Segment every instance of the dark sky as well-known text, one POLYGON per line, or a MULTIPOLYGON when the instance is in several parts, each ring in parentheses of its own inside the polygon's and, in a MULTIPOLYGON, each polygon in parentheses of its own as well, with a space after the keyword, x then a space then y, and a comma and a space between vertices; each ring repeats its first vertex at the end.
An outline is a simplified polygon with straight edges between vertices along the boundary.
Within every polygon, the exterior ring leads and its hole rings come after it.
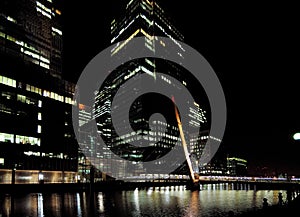
MULTIPOLYGON (((273 170, 284 171, 300 174, 300 161, 299 152, 296 151, 300 142, 292 141, 291 137, 293 133, 300 129, 300 109, 295 100, 299 91, 299 81, 295 76, 300 68, 294 63, 299 62, 299 45, 296 21, 295 5, 271 4, 251 3, 207 3, 191 0, 180 1, 162 0, 161 5, 168 13, 177 27, 185 35, 185 42, 200 52, 210 63, 219 78, 224 90, 228 109, 228 120, 224 138, 224 146, 231 152, 238 156, 248 158, 251 171, 257 166, 266 166, 273 170)), ((109 45, 110 23, 115 14, 123 8, 125 0, 105 1, 105 5, 98 1, 86 0, 88 1, 72 1, 72 5, 65 3, 64 14, 65 59, 64 68, 67 78, 76 80, 87 63, 98 53, 109 45)))

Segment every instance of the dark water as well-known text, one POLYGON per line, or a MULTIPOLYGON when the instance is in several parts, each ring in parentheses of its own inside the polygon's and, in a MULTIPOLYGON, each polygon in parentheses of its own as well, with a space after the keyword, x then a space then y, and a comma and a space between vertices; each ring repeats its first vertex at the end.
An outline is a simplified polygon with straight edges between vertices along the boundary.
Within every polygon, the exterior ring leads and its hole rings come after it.
POLYGON ((225 184, 223 185, 208 185, 202 186, 202 191, 198 192, 191 192, 184 189, 184 186, 161 188, 151 188, 147 190, 141 190, 106 193, 99 192, 91 195, 87 193, 34 193, 22 195, 18 195, 0 194, 0 217, 9 216, 18 216, 23 217, 27 216, 34 217, 70 217, 111 216, 127 216, 142 217, 153 216, 157 217, 162 216, 170 217, 174 216, 195 217, 228 216, 228 212, 232 210, 236 213, 241 213, 254 208, 261 208, 264 197, 268 198, 269 205, 278 203, 278 193, 282 192, 285 199, 287 192, 275 190, 267 191, 259 191, 249 190, 247 185, 240 186, 240 190, 236 190, 225 184))

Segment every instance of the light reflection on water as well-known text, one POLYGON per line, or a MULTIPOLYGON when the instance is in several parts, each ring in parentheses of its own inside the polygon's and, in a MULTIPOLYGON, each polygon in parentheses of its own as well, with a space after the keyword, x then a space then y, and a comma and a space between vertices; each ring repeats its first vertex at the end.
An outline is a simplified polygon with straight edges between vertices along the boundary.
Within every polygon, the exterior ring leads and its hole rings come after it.
POLYGON ((232 210, 236 213, 240 213, 255 208, 260 208, 264 197, 268 198, 269 205, 278 204, 278 193, 283 191, 283 197, 286 198, 286 191, 270 190, 264 190, 258 191, 250 190, 250 185, 244 185, 234 186, 230 184, 212 184, 203 186, 200 192, 192 192, 185 190, 183 186, 155 188, 150 188, 147 190, 140 190, 109 193, 100 192, 91 195, 87 193, 35 193, 19 195, 0 195, 0 217, 11 216, 51 217, 50 216, 61 217, 120 216, 131 216, 136 217, 153 216, 157 217, 162 216, 174 216, 192 217, 197 216, 201 217, 220 216, 228 216, 228 212, 232 210))

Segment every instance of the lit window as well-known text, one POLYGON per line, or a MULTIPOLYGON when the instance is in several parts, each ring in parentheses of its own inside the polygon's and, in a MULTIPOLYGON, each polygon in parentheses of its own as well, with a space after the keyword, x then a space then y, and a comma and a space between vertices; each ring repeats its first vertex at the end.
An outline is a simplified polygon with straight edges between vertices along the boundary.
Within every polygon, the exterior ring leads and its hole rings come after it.
POLYGON ((42 107, 42 101, 40 99, 38 102, 38 107, 42 107))
POLYGON ((41 57, 39 55, 27 50, 26 50, 23 52, 27 55, 32 57, 36 59, 39 59, 41 57))
POLYGON ((20 135, 16 135, 16 143, 23 144, 39 145, 40 138, 39 140, 39 138, 24 136, 20 135))
POLYGON ((48 8, 44 5, 37 1, 36 4, 37 5, 36 10, 39 12, 43 15, 49 18, 50 20, 51 18, 51 9, 48 8))
POLYGON ((11 41, 16 42, 16 39, 13 37, 9 35, 7 35, 6 38, 11 41))
POLYGON ((24 42, 22 41, 15 41, 16 44, 23 46, 24 44, 24 42))
POLYGON ((50 62, 50 60, 42 56, 40 56, 40 60, 42 60, 44 62, 49 64, 50 62))
POLYGON ((37 133, 41 133, 41 125, 38 125, 37 128, 37 133))
POLYGON ((45 68, 48 69, 50 68, 49 65, 42 62, 40 62, 40 66, 45 68))
MULTIPOLYGON (((39 53, 39 50, 29 44, 25 43, 24 46, 25 44, 25 48, 27 48, 31 50, 39 53)), ((43 52, 40 53, 45 54, 43 52)))
POLYGON ((42 120, 42 115, 39 111, 38 116, 38 120, 42 120))
POLYGON ((1 37, 5 38, 5 33, 4 33, 0 31, 0 37, 1 37))
POLYGON ((48 97, 50 96, 50 92, 45 90, 43 92, 43 96, 48 97))
POLYGON ((7 84, 6 85, 8 84, 7 79, 8 78, 3 76, 3 79, 2 77, 3 84, 7 84))
POLYGON ((13 143, 14 141, 14 135, 13 134, 1 133, 0 134, 0 142, 9 142, 13 143))
POLYGON ((56 28, 52 27, 52 31, 60 35, 62 35, 62 31, 56 28))
POLYGON ((26 97, 22 95, 19 95, 18 93, 17 97, 17 101, 19 101, 23 103, 27 102, 26 101, 26 97))
POLYGON ((8 77, 8 83, 7 81, 8 86, 12 86, 12 79, 9 79, 8 77))
POLYGON ((56 14, 61 15, 61 11, 57 9, 55 10, 56 14))
POLYGON ((74 101, 69 97, 65 97, 65 103, 72 104, 74 104, 74 101))
POLYGON ((8 78, 4 76, 0 76, 0 84, 2 84, 13 87, 16 87, 16 81, 14 79, 8 78))

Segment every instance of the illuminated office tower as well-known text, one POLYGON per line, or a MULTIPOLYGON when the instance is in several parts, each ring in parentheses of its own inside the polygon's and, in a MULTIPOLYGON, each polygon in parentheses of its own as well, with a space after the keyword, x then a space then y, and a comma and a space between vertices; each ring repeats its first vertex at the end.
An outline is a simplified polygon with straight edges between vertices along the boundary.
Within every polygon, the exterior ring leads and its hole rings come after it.
POLYGON ((199 173, 199 160, 202 154, 202 152, 205 146, 205 143, 201 143, 199 139, 200 134, 199 130, 192 130, 194 129, 198 129, 201 127, 202 131, 207 128, 207 124, 206 111, 203 110, 198 103, 194 102, 189 107, 189 130, 188 134, 189 138, 189 148, 192 165, 193 168, 195 172, 199 173))
MULTIPOLYGON (((123 173, 120 171, 118 175, 120 178, 133 177, 139 177, 151 173, 155 173, 151 175, 159 176, 159 169, 157 171, 147 171, 137 162, 156 160, 155 164, 159 165, 165 163, 160 158, 173 148, 183 148, 180 146, 174 146, 177 141, 181 141, 179 134, 178 125, 176 121, 174 106, 171 100, 157 94, 147 94, 135 100, 131 107, 130 114, 130 122, 131 126, 136 133, 131 134, 118 135, 115 131, 112 125, 111 114, 110 112, 113 99, 120 87, 125 88, 134 85, 137 93, 143 87, 143 83, 134 76, 144 74, 152 78, 153 82, 159 82, 172 88, 178 88, 165 74, 173 77, 184 85, 189 87, 189 82, 186 77, 184 69, 177 65, 169 61, 151 58, 142 58, 125 63, 113 71, 105 81, 95 96, 96 103, 93 109, 93 113, 98 125, 98 131, 104 140, 108 148, 124 159, 128 160, 123 173), (166 122, 155 120, 149 124, 149 116, 154 113, 162 113, 166 119, 166 122), (129 143, 138 142, 143 138, 149 142, 149 147, 135 147, 129 143), (149 129, 152 123, 152 131, 149 129), (166 127, 166 133, 162 132, 166 127), (160 140, 158 136, 163 136, 160 140)), ((184 37, 175 27, 171 22, 162 8, 158 5, 156 1, 140 0, 132 0, 126 5, 126 9, 122 15, 111 22, 111 43, 117 43, 115 47, 111 50, 112 57, 118 54, 122 49, 126 49, 127 44, 135 37, 141 36, 145 36, 145 49, 155 53, 155 46, 160 46, 164 48, 168 51, 168 45, 166 41, 158 39, 156 36, 163 36, 169 38, 175 44, 176 53, 180 58, 184 58, 184 50, 179 42, 174 40, 183 41, 184 37)), ((205 122, 204 112, 200 111, 199 104, 192 102, 186 102, 191 104, 190 112, 191 126, 198 126, 201 121, 205 122)), ((119 96, 121 100, 120 103, 125 104, 136 97, 130 93, 123 91, 119 96)), ((129 115, 120 111, 119 116, 124 117, 129 115)), ((128 126, 120 126, 120 128, 125 128, 128 126)), ((183 162, 177 162, 179 166, 183 162)))
POLYGON ((91 121, 92 117, 91 109, 90 107, 83 104, 79 104, 78 107, 79 111, 78 109, 79 115, 78 114, 79 118, 79 127, 80 127, 87 123, 91 121))
POLYGON ((247 174, 247 160, 235 157, 227 157, 227 174, 233 176, 246 176, 247 174))
POLYGON ((199 173, 202 175, 225 175, 227 171, 227 163, 226 154, 223 149, 222 144, 216 153, 214 153, 211 149, 211 147, 208 139, 220 142, 222 141, 218 138, 209 135, 209 130, 204 129, 206 130, 199 131, 201 132, 197 136, 195 133, 192 137, 191 143, 194 148, 192 153, 198 158, 203 155, 203 157, 208 157, 211 159, 210 161, 201 165, 199 163, 198 167, 199 173), (213 158, 209 157, 209 156, 213 155, 213 158), (206 149, 205 151, 205 147, 207 147, 206 149))
POLYGON ((0 121, 0 183, 21 183, 42 181, 47 182, 75 182, 77 167, 77 144, 73 134, 71 107, 74 102, 72 101, 75 85, 62 79, 62 36, 60 0, 29 0, 25 1, 17 0, 1 0, 0 5, 0 121))

